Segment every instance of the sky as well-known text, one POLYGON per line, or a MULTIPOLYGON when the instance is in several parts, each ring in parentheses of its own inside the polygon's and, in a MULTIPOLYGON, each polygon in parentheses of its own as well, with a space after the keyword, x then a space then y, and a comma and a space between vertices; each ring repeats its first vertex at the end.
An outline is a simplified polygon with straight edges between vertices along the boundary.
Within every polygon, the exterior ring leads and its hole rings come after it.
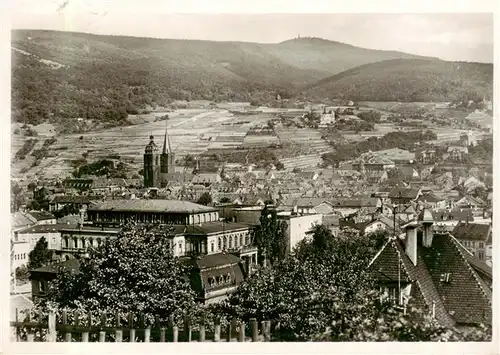
MULTIPOLYGON (((297 37, 312 36, 350 44, 361 47, 386 50, 395 50, 449 60, 493 62, 493 13, 431 13, 425 6, 417 8, 405 7, 396 10, 411 10, 403 13, 379 13, 387 8, 394 10, 395 6, 375 8, 378 13, 352 13, 353 7, 332 6, 336 1, 330 1, 330 8, 313 7, 318 13, 310 14, 311 6, 297 10, 290 5, 295 2, 266 1, 276 5, 270 9, 283 13, 275 13, 252 10, 238 11, 242 7, 234 7, 235 0, 223 7, 212 6, 201 13, 200 6, 185 6, 174 12, 171 1, 147 0, 138 1, 84 0, 20 0, 12 13, 11 21, 13 29, 46 29, 145 37, 274 43, 297 37), (332 9, 350 13, 324 13, 332 9)), ((367 3, 361 8, 366 12, 372 12, 373 4, 378 2, 367 3)), ((456 0, 449 10, 460 11, 460 1, 456 0)), ((476 3, 476 9, 480 8, 481 0, 461 3, 476 3)), ((185 0, 184 4, 192 5, 193 1, 185 0)), ((253 0, 248 3, 257 3, 261 0, 253 0)))

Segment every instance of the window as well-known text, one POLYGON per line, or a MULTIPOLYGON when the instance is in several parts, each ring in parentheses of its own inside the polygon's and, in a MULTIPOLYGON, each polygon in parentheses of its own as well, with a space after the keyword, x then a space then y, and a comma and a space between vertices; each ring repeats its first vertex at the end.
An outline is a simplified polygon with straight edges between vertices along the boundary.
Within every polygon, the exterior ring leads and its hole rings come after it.
POLYGON ((231 236, 233 235, 229 236, 229 249, 232 249, 233 245, 233 236, 231 236))
POLYGON ((227 283, 231 283, 231 275, 228 273, 226 276, 226 281, 227 283))
POLYGON ((483 251, 479 251, 478 254, 478 259, 480 260, 484 260, 484 253, 483 251))
POLYGON ((227 236, 224 236, 223 239, 223 250, 226 250, 227 248, 227 236))
POLYGON ((179 252, 182 252, 182 242, 179 242, 178 245, 179 252))
POLYGON ((215 244, 212 240, 211 245, 211 252, 214 252, 215 246, 215 244))
POLYGON ((479 242, 479 248, 484 249, 484 242, 479 242))
POLYGON ((249 237, 248 233, 246 234, 245 235, 245 245, 251 244, 249 242, 249 237))
POLYGON ((218 250, 221 250, 222 248, 222 239, 220 236, 218 239, 218 250))
POLYGON ((244 239, 243 234, 240 234, 240 238, 239 236, 240 240, 240 246, 243 246, 244 242, 244 239))
POLYGON ((46 287, 44 286, 46 286, 45 281, 39 281, 39 290, 42 294, 43 293, 46 291, 46 287))

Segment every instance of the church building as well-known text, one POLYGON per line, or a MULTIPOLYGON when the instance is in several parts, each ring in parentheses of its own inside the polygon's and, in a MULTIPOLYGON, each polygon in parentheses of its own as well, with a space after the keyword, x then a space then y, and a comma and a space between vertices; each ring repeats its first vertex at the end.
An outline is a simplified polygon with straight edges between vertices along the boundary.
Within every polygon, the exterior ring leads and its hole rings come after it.
POLYGON ((164 138, 162 153, 160 155, 158 146, 155 144, 153 135, 151 135, 149 144, 146 146, 144 156, 144 187, 165 187, 167 184, 169 175, 175 173, 175 155, 171 147, 167 129, 166 127, 164 138))

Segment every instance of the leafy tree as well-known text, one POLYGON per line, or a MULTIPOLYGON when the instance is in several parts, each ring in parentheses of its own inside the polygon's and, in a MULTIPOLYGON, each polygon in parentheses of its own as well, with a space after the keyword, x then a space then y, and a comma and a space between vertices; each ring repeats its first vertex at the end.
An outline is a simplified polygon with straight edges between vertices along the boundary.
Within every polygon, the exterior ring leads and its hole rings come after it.
POLYGON ((45 237, 41 237, 37 242, 33 250, 29 254, 29 258, 28 267, 30 270, 35 269, 48 264, 52 261, 53 251, 48 249, 48 243, 45 237))
POLYGON ((23 201, 22 196, 22 188, 15 182, 11 180, 11 212, 17 212, 19 208, 23 201))
POLYGON ((22 265, 18 267, 17 267, 15 271, 16 275, 16 279, 19 281, 27 281, 29 277, 29 271, 26 265, 22 265))
POLYGON ((99 247, 89 249, 89 257, 81 260, 78 272, 67 272, 62 265, 56 278, 49 288, 48 299, 40 301, 39 307, 44 308, 48 307, 76 309, 88 311, 113 313, 117 311, 126 312, 143 313, 149 323, 153 322, 156 314, 164 325, 170 315, 179 316, 184 313, 196 310, 195 296, 186 277, 186 268, 172 255, 169 240, 164 234, 171 235, 174 231, 169 227, 161 233, 153 233, 148 227, 130 224, 126 226, 116 239, 108 239, 99 247))
POLYGON ((56 211, 54 211, 54 216, 59 219, 60 218, 70 215, 74 215, 79 214, 80 210, 78 208, 71 204, 67 204, 69 205, 64 205, 60 210, 56 211))
POLYGON ((199 198, 196 203, 207 206, 211 204, 212 202, 212 197, 209 192, 204 192, 199 198))
POLYGON ((372 110, 370 111, 365 111, 358 113, 358 117, 367 122, 373 123, 377 123, 380 122, 381 117, 381 113, 377 111, 372 110))
POLYGON ((47 210, 49 206, 49 194, 48 190, 44 187, 43 186, 35 189, 33 193, 33 199, 30 204, 30 208, 33 210, 47 210))
POLYGON ((286 224, 282 221, 278 220, 276 210, 273 208, 269 208, 265 206, 261 213, 259 226, 255 227, 251 232, 259 250, 259 256, 264 263, 270 262, 272 264, 277 261, 284 259, 287 250, 286 231, 286 224))

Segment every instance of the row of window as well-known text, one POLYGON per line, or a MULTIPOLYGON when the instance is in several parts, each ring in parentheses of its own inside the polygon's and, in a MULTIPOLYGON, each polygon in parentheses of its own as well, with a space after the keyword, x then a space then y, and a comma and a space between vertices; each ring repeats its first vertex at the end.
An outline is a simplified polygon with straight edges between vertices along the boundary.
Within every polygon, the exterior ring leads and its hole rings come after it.
MULTIPOLYGON (((224 236, 218 237, 217 244, 217 251, 232 249, 236 249, 239 247, 245 246, 250 244, 250 237, 248 233, 243 233, 239 234, 232 234, 228 236, 224 236)), ((211 243, 210 250, 211 252, 215 252, 215 243, 213 240, 211 243)))
POLYGON ((19 254, 15 254, 14 256, 14 260, 25 260, 27 259, 27 255, 26 253, 23 253, 19 254))
POLYGON ((214 287, 218 286, 231 284, 232 280, 231 276, 228 272, 226 275, 223 275, 211 277, 208 278, 209 287, 214 287))
POLYGON ((82 249, 90 247, 97 247, 101 245, 102 243, 102 238, 77 238, 63 237, 62 240, 62 248, 73 248, 82 249))
MULTIPOLYGON (((462 242, 465 247, 472 247, 472 248, 476 247, 476 242, 474 241, 464 241, 462 242)), ((481 249, 484 249, 485 245, 485 243, 483 242, 478 242, 477 247, 481 249)))
POLYGON ((205 213, 190 215, 181 215, 159 214, 150 213, 130 214, 117 213, 105 214, 96 213, 95 215, 91 214, 90 217, 97 222, 124 222, 127 220, 134 219, 139 222, 164 223, 170 222, 175 223, 184 224, 213 222, 218 220, 218 212, 213 212, 211 213, 205 213))

